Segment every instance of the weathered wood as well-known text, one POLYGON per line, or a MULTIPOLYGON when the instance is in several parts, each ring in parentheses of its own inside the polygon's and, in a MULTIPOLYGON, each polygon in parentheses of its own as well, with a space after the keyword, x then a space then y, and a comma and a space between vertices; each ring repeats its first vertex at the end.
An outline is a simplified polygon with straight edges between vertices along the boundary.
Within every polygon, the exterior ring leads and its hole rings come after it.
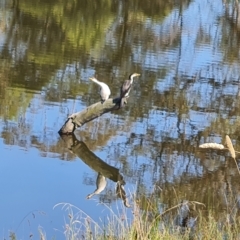
MULTIPOLYGON (((102 115, 111 111, 120 109, 120 105, 121 99, 120 97, 114 99, 110 98, 103 102, 98 102, 93 104, 89 106, 85 109, 79 112, 74 113, 68 117, 68 118, 62 127, 59 131, 60 136, 61 135, 66 134, 72 134, 76 128, 80 127, 86 123, 92 120, 101 116, 102 115)), ((126 99, 125 102, 126 104, 126 99)))
POLYGON ((61 128, 58 133, 61 135, 68 134, 72 134, 76 128, 76 124, 72 122, 74 121, 71 120, 73 120, 72 118, 68 118, 64 124, 61 128))

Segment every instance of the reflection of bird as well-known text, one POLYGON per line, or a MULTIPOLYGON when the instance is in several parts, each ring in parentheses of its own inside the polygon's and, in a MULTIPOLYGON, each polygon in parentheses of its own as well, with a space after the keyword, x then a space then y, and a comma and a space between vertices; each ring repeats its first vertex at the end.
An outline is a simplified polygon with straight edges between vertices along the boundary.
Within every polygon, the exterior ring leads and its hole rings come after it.
POLYGON ((111 93, 111 92, 107 84, 104 83, 99 81, 94 77, 93 77, 89 78, 89 79, 96 83, 100 86, 100 94, 102 102, 102 103, 109 98, 109 97, 111 93))
POLYGON ((123 200, 123 202, 126 208, 127 206, 128 208, 132 206, 128 203, 128 200, 126 196, 126 194, 123 183, 122 181, 118 181, 116 184, 116 195, 123 200))
POLYGON ((141 75, 137 73, 134 73, 130 75, 128 80, 125 80, 121 87, 120 95, 121 99, 120 107, 122 107, 124 104, 125 99, 123 99, 129 97, 129 95, 133 81, 133 78, 141 75))
POLYGON ((99 172, 97 177, 96 184, 96 189, 93 193, 89 194, 88 194, 86 198, 89 199, 96 194, 100 194, 105 188, 107 184, 106 178, 100 173, 99 172))

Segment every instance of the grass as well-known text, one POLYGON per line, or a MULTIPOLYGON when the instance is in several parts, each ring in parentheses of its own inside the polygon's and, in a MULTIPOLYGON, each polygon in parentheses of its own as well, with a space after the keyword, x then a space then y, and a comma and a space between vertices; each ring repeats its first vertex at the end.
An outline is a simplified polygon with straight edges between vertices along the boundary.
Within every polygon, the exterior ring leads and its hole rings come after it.
MULTIPOLYGON (((156 211, 153 211, 152 203, 149 203, 147 210, 142 210, 136 200, 132 209, 125 209, 133 214, 131 216, 131 222, 126 213, 114 213, 109 207, 110 213, 106 222, 101 224, 96 222, 80 209, 68 203, 60 203, 55 206, 55 208, 59 207, 63 210, 67 212, 67 217, 65 224, 63 235, 63 238, 67 240, 138 240, 161 239, 165 240, 194 239, 202 239, 206 240, 219 239, 240 239, 240 223, 239 218, 229 220, 229 213, 226 213, 225 217, 222 221, 216 220, 210 211, 207 216, 203 216, 202 213, 203 205, 197 202, 188 202, 188 206, 193 205, 202 208, 197 211, 197 216, 194 218, 196 222, 194 227, 181 226, 176 224, 176 217, 181 209, 182 205, 180 204, 168 209, 161 214, 156 211)), ((47 239, 46 235, 41 228, 40 231, 40 239, 43 240, 47 239)), ((13 239, 17 239, 15 235, 13 239)))
MULTIPOLYGON (((75 206, 68 203, 59 203, 54 208, 60 208, 66 212, 66 216, 62 239, 71 240, 138 240, 161 239, 165 240, 190 239, 202 239, 206 240, 219 239, 240 239, 240 220, 237 214, 232 214, 236 205, 232 208, 228 210, 222 215, 218 219, 214 218, 213 212, 209 212, 205 215, 205 206, 198 202, 188 202, 177 205, 164 211, 160 215, 156 204, 152 202, 145 203, 143 208, 139 201, 135 200, 132 208, 128 209, 123 206, 123 212, 116 213, 109 207, 109 215, 105 222, 96 222, 92 219, 83 211, 75 206), (185 214, 180 212, 183 210, 185 205, 191 211, 187 211, 187 218, 179 224, 175 219, 180 216, 185 214), (195 221, 195 225, 191 226, 186 223, 191 219, 195 221), (191 213, 195 210, 194 217, 191 213), (130 213, 130 219, 126 216, 130 213)), ((47 235, 42 228, 39 228, 39 239, 44 240, 48 240, 47 235)), ((11 233, 9 237, 12 240, 17 240, 17 234, 11 233)))

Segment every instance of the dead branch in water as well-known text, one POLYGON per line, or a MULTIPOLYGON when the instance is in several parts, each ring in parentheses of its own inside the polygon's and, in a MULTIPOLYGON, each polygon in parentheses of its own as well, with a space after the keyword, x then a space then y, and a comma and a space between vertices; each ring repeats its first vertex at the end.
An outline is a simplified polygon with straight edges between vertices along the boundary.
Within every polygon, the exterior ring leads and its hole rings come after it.
POLYGON ((75 130, 76 128, 80 127, 86 123, 95 119, 106 113, 111 112, 111 111, 120 109, 119 103, 120 105, 121 97, 113 99, 111 98, 107 99, 104 103, 100 102, 95 103, 89 106, 85 109, 79 112, 74 113, 70 115, 64 124, 59 131, 60 136, 61 135, 66 134, 72 134, 75 130))

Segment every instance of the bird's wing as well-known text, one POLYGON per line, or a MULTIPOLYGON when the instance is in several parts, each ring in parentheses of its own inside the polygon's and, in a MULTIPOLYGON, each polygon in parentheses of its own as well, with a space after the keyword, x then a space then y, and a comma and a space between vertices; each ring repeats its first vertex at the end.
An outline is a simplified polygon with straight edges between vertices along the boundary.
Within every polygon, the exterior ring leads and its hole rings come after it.
POLYGON ((125 80, 125 81, 122 86, 121 91, 121 97, 124 97, 128 92, 129 94, 130 88, 131 90, 131 85, 132 85, 129 80, 125 80))

